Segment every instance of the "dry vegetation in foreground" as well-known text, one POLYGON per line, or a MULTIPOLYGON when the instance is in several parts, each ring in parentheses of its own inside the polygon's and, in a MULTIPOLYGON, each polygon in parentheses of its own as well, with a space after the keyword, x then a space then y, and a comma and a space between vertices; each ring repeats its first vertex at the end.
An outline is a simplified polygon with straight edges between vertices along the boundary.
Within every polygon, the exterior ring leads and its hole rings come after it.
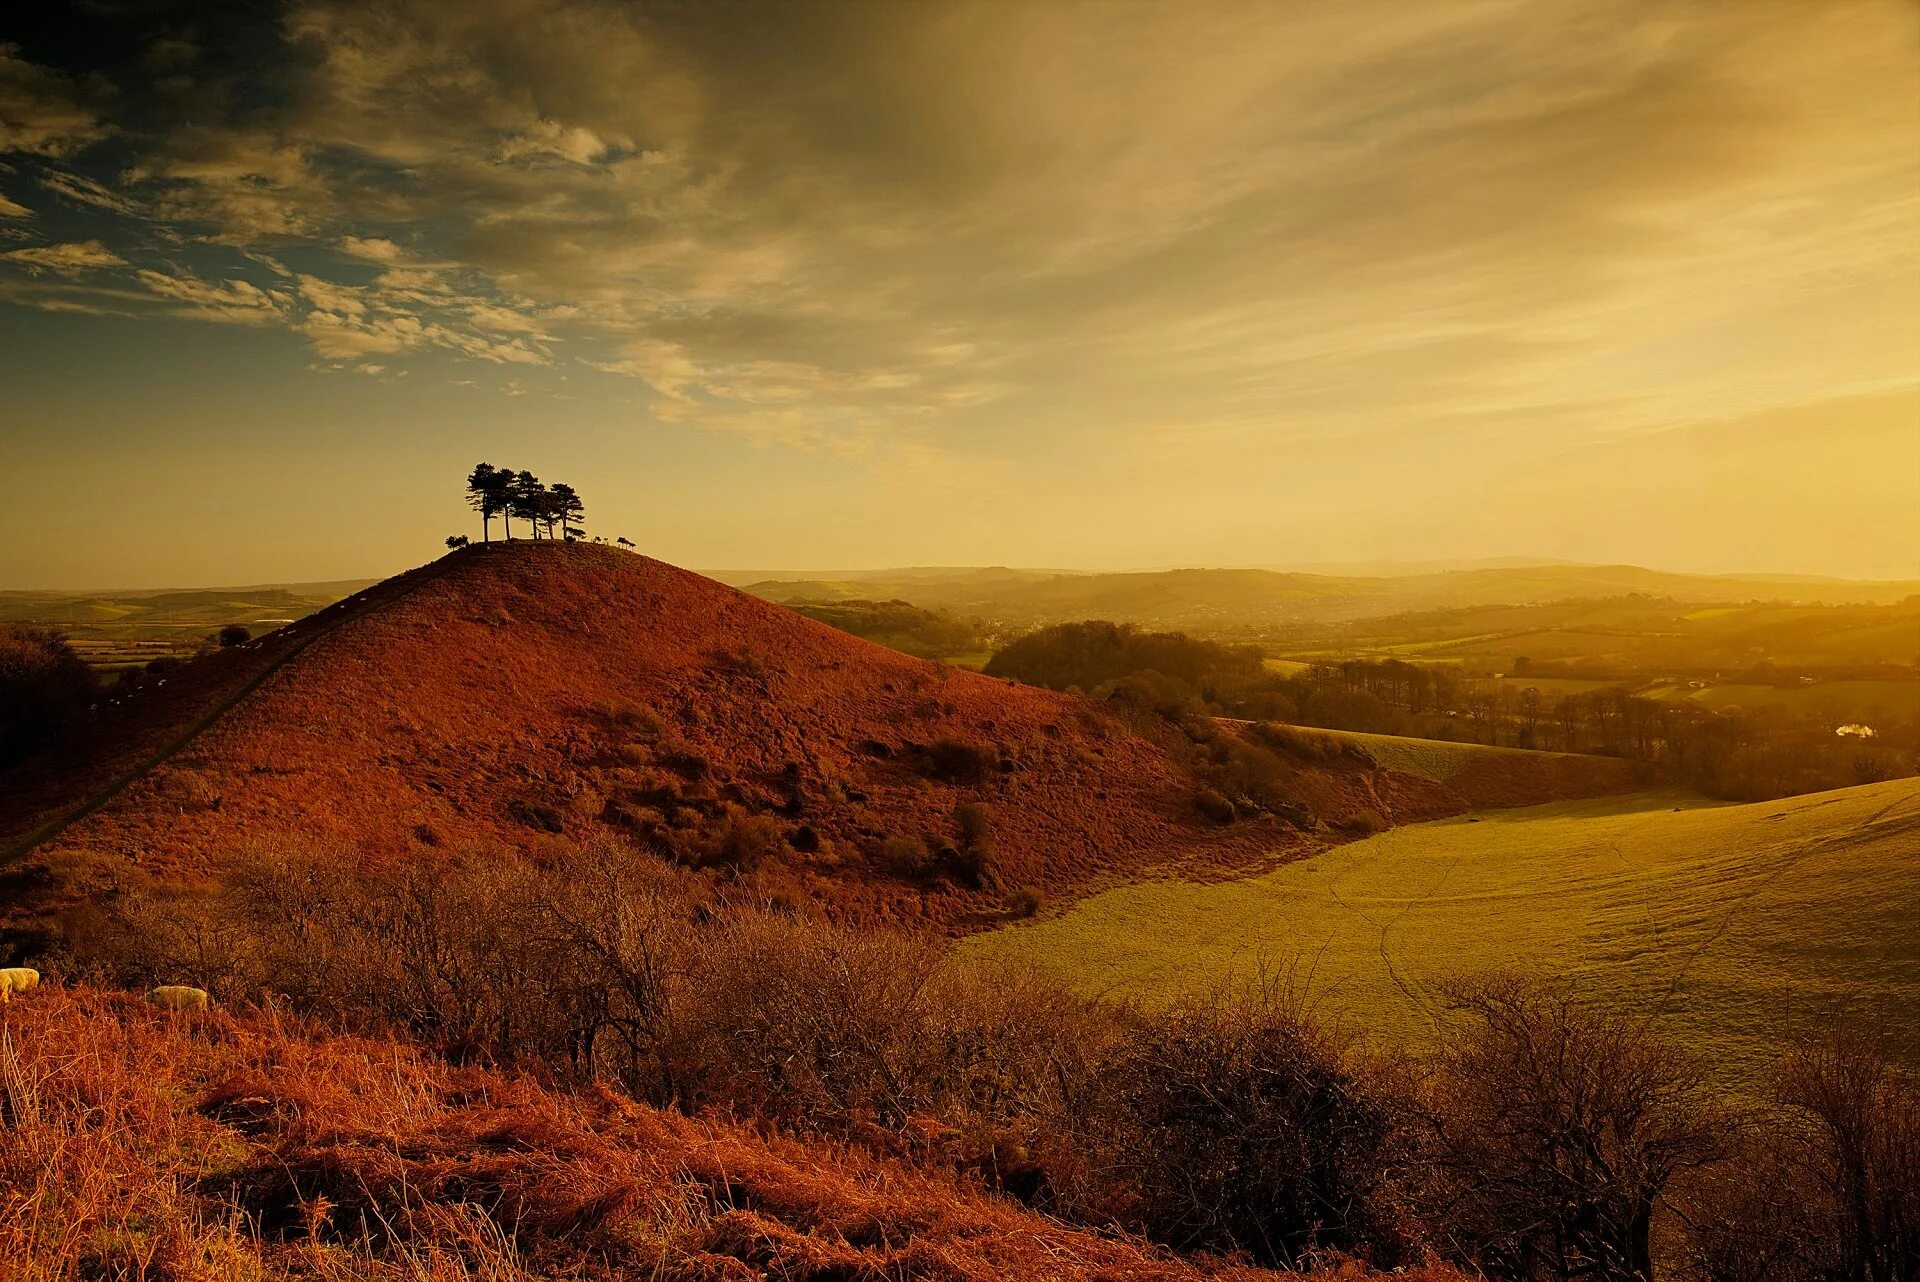
POLYGON ((1141 1243, 1077 1231, 939 1174, 853 1146, 762 1137, 741 1126, 650 1109, 607 1089, 560 1094, 501 1072, 451 1067, 395 1041, 323 1036, 286 1017, 168 1016, 124 995, 80 989, 43 992, 0 1008, 0 1253, 9 1282, 115 1278, 212 1282, 358 1282, 525 1282, 609 1278, 734 1282, 756 1279, 1098 1279, 1177 1282, 1273 1275, 1188 1262, 1141 1243))
POLYGON ((35 993, 7 1007, 11 1116, 37 1119, 0 1133, 0 1166, 21 1247, 57 1264, 72 1250, 202 1251, 214 1230, 268 1253, 330 1248, 382 1265, 482 1242, 546 1276, 916 1278, 1200 1276, 1223 1259, 1273 1267, 1419 1267, 1444 1259, 1510 1282, 1703 1276, 1719 1282, 1895 1282, 1920 1265, 1920 1093, 1867 1042, 1841 1035, 1790 1055, 1764 1103, 1736 1105, 1649 1024, 1589 1008, 1564 992, 1495 980, 1457 990, 1453 1028, 1435 1058, 1391 1058, 1317 1024, 1279 985, 1253 983, 1152 1012, 1079 997, 1039 978, 957 964, 933 941, 719 903, 692 906, 657 860, 611 848, 553 868, 494 858, 447 878, 406 870, 358 877, 328 859, 288 858, 204 901, 139 904, 91 933, 117 946, 83 962, 102 977, 200 979, 236 1008, 289 1011, 367 1040, 292 1031, 277 1017, 164 1017, 94 993, 35 993), (834 1186, 805 1193, 776 1169, 762 1188, 750 1173, 778 1159, 834 1186), (104 1218, 70 1225, 59 1208, 99 1204, 104 1218), (755 1141, 722 1115, 789 1139, 755 1141))

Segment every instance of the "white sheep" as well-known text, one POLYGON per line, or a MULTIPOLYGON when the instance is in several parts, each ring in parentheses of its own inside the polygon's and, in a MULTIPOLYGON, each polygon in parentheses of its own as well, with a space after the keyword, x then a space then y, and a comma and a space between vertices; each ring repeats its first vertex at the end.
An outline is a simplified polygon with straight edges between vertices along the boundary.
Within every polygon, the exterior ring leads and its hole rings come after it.
POLYGON ((171 1011, 188 1011, 203 1012, 209 1009, 211 1003, 209 995, 205 989, 182 985, 161 985, 150 990, 146 996, 147 1003, 171 1011))
POLYGON ((29 967, 0 968, 0 1004, 9 1001, 13 994, 26 992, 38 986, 41 972, 29 967))

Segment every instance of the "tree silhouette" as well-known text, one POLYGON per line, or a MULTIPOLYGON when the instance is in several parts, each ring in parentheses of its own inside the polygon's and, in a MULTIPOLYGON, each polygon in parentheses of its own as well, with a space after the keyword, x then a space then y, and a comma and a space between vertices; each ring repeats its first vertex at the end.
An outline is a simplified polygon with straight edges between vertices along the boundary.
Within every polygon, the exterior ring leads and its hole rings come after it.
POLYGON ((467 479, 468 504, 482 515, 483 523, 483 539, 490 541, 490 521, 495 514, 503 515, 507 512, 508 490, 513 474, 483 462, 476 465, 467 479))
POLYGON ((528 522, 537 541, 540 537, 540 525, 543 515, 546 488, 531 471, 512 472, 508 490, 508 512, 528 522))
POLYGON ((551 506, 559 522, 563 537, 578 537, 584 534, 582 523, 584 519, 584 504, 573 487, 565 483, 556 483, 550 488, 551 506))
MULTIPOLYGON (((584 503, 572 486, 561 482, 547 487, 532 472, 498 468, 482 462, 474 467, 467 480, 468 503, 483 516, 483 537, 489 537, 487 524, 493 515, 500 515, 505 523, 506 539, 512 541, 511 522, 516 516, 528 523, 536 540, 540 539, 544 528, 546 538, 578 539, 584 536, 584 503)), ((449 549, 466 545, 467 541, 462 535, 447 539, 449 549)))

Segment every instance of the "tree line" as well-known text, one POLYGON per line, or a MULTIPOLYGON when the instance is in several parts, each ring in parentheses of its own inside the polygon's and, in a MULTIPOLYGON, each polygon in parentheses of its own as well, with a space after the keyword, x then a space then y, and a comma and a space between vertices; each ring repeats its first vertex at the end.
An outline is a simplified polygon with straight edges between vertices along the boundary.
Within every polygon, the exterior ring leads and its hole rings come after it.
POLYGON ((1759 800, 1842 787, 1913 774, 1920 763, 1920 717, 1888 716, 1872 744, 1837 737, 1824 721, 1777 708, 1715 709, 1609 687, 1555 698, 1538 688, 1464 679, 1447 668, 1389 659, 1317 663, 1289 677, 1267 671, 1257 649, 1093 620, 1037 630, 998 651, 984 669, 987 674, 1107 698, 1126 685, 1133 695, 1150 690, 1152 703, 1182 710, 1192 707, 1240 718, 1350 731, 1467 741, 1488 745, 1618 756, 1649 762, 1667 779, 1728 800, 1759 800))
MULTIPOLYGON (((516 517, 526 522, 536 540, 543 538, 572 540, 584 536, 584 503, 572 486, 566 483, 544 484, 531 472, 496 467, 485 462, 477 464, 466 479, 467 504, 482 516, 484 540, 490 541, 491 519, 501 517, 507 539, 513 539, 511 521, 516 517)), ((450 546, 463 546, 466 541, 462 535, 448 540, 450 546)))

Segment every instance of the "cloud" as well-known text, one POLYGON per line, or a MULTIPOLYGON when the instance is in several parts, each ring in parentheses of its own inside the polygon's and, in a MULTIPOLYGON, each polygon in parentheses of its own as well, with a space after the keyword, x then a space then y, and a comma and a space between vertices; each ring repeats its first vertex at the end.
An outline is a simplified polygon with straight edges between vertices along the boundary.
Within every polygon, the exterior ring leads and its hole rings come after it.
POLYGON ((20 58, 18 46, 0 42, 0 154, 12 152, 51 157, 66 156, 108 136, 111 130, 88 102, 89 93, 73 79, 20 58))
POLYGON ((534 24, 509 0, 406 0, 379 6, 300 0, 270 33, 280 53, 222 66, 212 45, 152 55, 222 91, 222 111, 103 123, 72 77, 9 60, 11 81, 34 84, 34 144, 50 156, 119 127, 138 158, 106 181, 56 173, 41 179, 66 199, 275 262, 295 262, 289 307, 242 308, 297 329, 327 358, 426 348, 498 364, 582 363, 655 397, 663 417, 715 430, 858 451, 890 438, 983 464, 1042 450, 1152 461, 1207 447, 1278 467, 1299 443, 1346 439, 1357 454, 1422 431, 1440 452, 1503 458, 1526 428, 1575 440, 1698 416, 1709 400, 1757 410, 1891 377, 1910 367, 1920 182, 1913 16, 1895 0, 1608 0, 1576 10, 1504 0, 1467 5, 1215 5, 1198 14, 1115 0, 1091 34, 1084 8, 952 0, 869 8, 779 6, 742 25, 721 8, 552 2, 534 24), (1843 317, 1883 317, 1878 338, 1843 317))
POLYGON ((276 297, 245 280, 233 279, 216 283, 189 277, 173 276, 149 269, 141 269, 134 272, 135 279, 153 293, 184 304, 180 311, 197 318, 239 324, 262 325, 278 320, 285 305, 284 296, 276 297))
POLYGON ((11 218, 27 218, 32 216, 31 210, 6 197, 4 194, 0 194, 0 217, 11 218))
POLYGON ((23 265, 34 271, 42 270, 70 276, 82 273, 126 266, 126 261, 106 248, 98 241, 86 241, 0 252, 0 259, 23 265))
POLYGON ((146 212, 138 202, 84 175, 56 169, 42 174, 40 182, 45 189, 73 203, 133 217, 143 216, 146 212))

